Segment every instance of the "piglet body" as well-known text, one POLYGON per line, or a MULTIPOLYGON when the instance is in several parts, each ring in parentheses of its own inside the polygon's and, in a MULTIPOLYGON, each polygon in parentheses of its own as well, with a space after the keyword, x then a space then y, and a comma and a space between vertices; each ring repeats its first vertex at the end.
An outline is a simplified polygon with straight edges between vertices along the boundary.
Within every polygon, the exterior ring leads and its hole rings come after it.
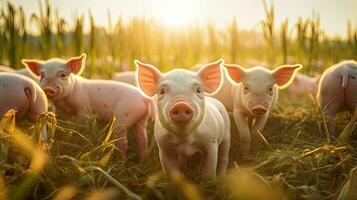
POLYGON ((356 93, 357 89, 357 62, 352 60, 346 60, 348 61, 343 61, 332 66, 325 71, 322 76, 318 86, 317 99, 319 103, 322 110, 326 116, 327 121, 328 129, 331 134, 334 134, 335 130, 335 123, 334 119, 336 114, 341 111, 347 110, 353 113, 355 108, 357 105, 357 97, 356 93))
POLYGON ((37 84, 39 82, 38 78, 35 77, 30 74, 26 68, 15 70, 7 66, 4 66, 0 65, 0 72, 6 72, 18 74, 22 75, 34 80, 37 84))
POLYGON ((118 142, 121 153, 125 155, 128 147, 127 132, 127 128, 132 128, 138 144, 140 158, 143 159, 147 151, 147 139, 146 128, 148 117, 154 118, 155 114, 155 106, 152 100, 143 96, 138 89, 133 86, 127 84, 114 81, 104 80, 90 80, 79 76, 80 71, 83 70, 85 55, 80 57, 76 57, 67 61, 56 59, 43 62, 28 60, 23 61, 30 70, 36 75, 41 77, 40 85, 44 90, 47 96, 52 100, 58 111, 64 114, 80 116, 86 113, 96 113, 100 119, 104 121, 108 121, 115 117, 114 129, 120 138, 118 142))
POLYGON ((289 94, 296 96, 303 96, 311 93, 311 94, 315 96, 317 92, 317 88, 319 79, 320 76, 312 77, 300 73, 298 74, 297 74, 290 85, 289 84, 288 90, 289 94))
MULTIPOLYGON (((33 80, 23 76, 16 74, 12 73, 2 72, 0 75, 0 119, 10 109, 14 109, 17 111, 16 115, 17 119, 27 118, 32 121, 35 121, 38 116, 43 113, 47 111, 47 107, 48 105, 46 96, 41 88, 33 80)), ((47 138, 45 130, 43 132, 43 136, 46 141, 46 137, 47 138)))
POLYGON ((124 71, 126 72, 122 72, 116 73, 114 77, 113 76, 113 80, 118 81, 129 84, 135 86, 137 85, 136 73, 133 71, 124 71))
POLYGON ((184 171, 187 167, 189 158, 195 153, 199 153, 202 165, 202 179, 209 179, 214 178, 216 174, 221 175, 225 174, 228 162, 230 139, 230 122, 228 114, 223 104, 214 98, 206 97, 203 92, 211 93, 217 90, 221 82, 220 62, 212 63, 203 68, 200 72, 196 73, 181 69, 176 69, 162 75, 156 68, 150 65, 137 62, 138 70, 138 80, 139 86, 144 93, 150 96, 157 95, 158 116, 155 122, 155 138, 159 148, 159 154, 162 167, 164 172, 168 174, 179 170, 184 171))
POLYGON ((6 66, 0 65, 0 72, 15 72, 17 71, 11 68, 6 66))

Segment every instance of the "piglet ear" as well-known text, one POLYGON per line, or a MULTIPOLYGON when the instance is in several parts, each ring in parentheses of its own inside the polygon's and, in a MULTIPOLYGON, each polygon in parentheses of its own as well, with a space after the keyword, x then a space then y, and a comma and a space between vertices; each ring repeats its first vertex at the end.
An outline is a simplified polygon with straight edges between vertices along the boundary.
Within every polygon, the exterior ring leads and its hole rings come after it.
POLYGON ((274 78, 276 83, 279 87, 281 89, 282 89, 288 86, 294 79, 298 71, 298 70, 302 68, 302 65, 300 64, 296 64, 294 65, 286 65, 280 66, 274 70, 272 74, 274 78))
POLYGON ((204 91, 210 94, 211 94, 217 91, 220 87, 222 82, 222 78, 221 65, 223 62, 223 60, 221 59, 215 62, 211 63, 210 63, 206 65, 199 70, 198 74, 202 81, 202 83, 204 87, 204 91))
POLYGON ((316 84, 317 83, 319 82, 321 78, 321 74, 318 74, 314 76, 314 80, 316 84))
POLYGON ((36 60, 32 60, 22 59, 21 62, 26 68, 30 73, 31 74, 35 77, 39 77, 41 75, 40 68, 42 63, 41 62, 41 61, 36 60))
POLYGON ((85 65, 86 55, 84 52, 81 56, 77 57, 73 57, 68 60, 66 64, 68 67, 71 73, 79 75, 80 74, 81 74, 84 69, 85 65))
POLYGON ((161 73, 160 72, 157 68, 152 65, 143 63, 137 60, 134 61, 134 62, 137 68, 137 84, 140 89, 148 96, 152 97, 156 94, 157 82, 161 77, 161 73))
POLYGON ((233 82, 237 83, 237 84, 241 82, 244 77, 246 73, 243 67, 239 66, 240 65, 228 64, 224 64, 224 65, 226 68, 230 78, 233 82))

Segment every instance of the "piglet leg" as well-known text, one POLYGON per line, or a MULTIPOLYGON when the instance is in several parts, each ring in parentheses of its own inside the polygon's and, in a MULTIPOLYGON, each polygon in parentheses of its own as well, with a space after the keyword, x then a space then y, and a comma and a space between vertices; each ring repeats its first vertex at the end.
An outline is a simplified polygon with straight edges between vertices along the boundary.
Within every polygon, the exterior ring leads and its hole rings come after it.
POLYGON ((139 121, 134 125, 133 129, 137 144, 138 151, 140 160, 143 160, 148 150, 148 141, 146 127, 147 123, 147 119, 146 118, 144 119, 139 121))
POLYGON ((172 150, 171 151, 167 149, 159 149, 159 154, 160 160, 163 170, 164 173, 168 175, 176 171, 179 171, 179 165, 177 152, 176 152, 172 150))
POLYGON ((211 180, 215 178, 216 177, 217 163, 218 154, 218 150, 216 145, 212 145, 204 152, 203 156, 203 160, 202 165, 203 163, 202 170, 202 180, 211 180))
POLYGON ((189 160, 188 156, 183 154, 179 154, 178 157, 179 163, 179 167, 182 172, 185 172, 187 170, 189 163, 188 164, 189 160))
POLYGON ((333 136, 335 135, 335 114, 327 114, 326 117, 326 121, 328 130, 330 135, 333 136))
POLYGON ((218 152, 217 169, 217 174, 221 176, 226 174, 227 166, 228 166, 229 156, 229 152, 230 144, 229 140, 223 140, 219 146, 218 148, 218 152))
POLYGON ((120 128, 119 132, 118 133, 119 138, 118 143, 118 147, 120 152, 123 157, 127 156, 126 155, 126 154, 128 147, 127 130, 124 128, 120 128))
POLYGON ((233 115, 234 115, 235 124, 236 124, 239 133, 240 143, 240 157, 242 157, 250 152, 250 150, 251 136, 249 127, 248 122, 246 118, 243 114, 238 111, 234 111, 233 115))

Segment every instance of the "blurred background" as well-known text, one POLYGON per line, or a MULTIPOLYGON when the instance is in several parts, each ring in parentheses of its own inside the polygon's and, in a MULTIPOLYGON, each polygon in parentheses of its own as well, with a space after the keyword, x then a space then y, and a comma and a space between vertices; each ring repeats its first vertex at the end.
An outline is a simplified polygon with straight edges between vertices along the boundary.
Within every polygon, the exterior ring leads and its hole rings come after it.
POLYGON ((176 67, 191 67, 198 63, 212 61, 222 57, 229 63, 237 63, 248 66, 263 63, 269 67, 285 63, 303 63, 305 72, 320 68, 344 59, 357 58, 357 14, 354 10, 357 6, 357 2, 353 0, 278 0, 274 1, 266 0, 183 0, 179 1, 169 0, 134 0, 130 1, 118 0, 63 0, 59 1, 41 0, 0 0, 0 62, 15 68, 21 68, 20 62, 21 58, 30 58, 47 59, 53 57, 66 57, 88 53, 86 77, 96 73, 109 76, 115 71, 133 69, 132 61, 136 58, 156 65, 164 70, 176 67))

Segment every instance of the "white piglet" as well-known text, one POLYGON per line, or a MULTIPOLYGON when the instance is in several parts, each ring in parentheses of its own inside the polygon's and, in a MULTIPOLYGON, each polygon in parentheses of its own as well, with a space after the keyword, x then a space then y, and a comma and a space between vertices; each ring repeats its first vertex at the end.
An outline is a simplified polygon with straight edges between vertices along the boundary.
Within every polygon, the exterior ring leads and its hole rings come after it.
POLYGON ((95 113, 102 121, 106 122, 111 121, 113 117, 117 118, 114 124, 114 133, 117 133, 120 138, 118 142, 120 152, 125 155, 128 148, 127 129, 132 128, 134 134, 136 139, 140 159, 144 158, 147 152, 147 132, 146 127, 148 118, 155 115, 156 108, 152 99, 147 98, 142 95, 139 89, 127 84, 115 81, 103 80, 91 80, 81 77, 80 73, 84 70, 86 54, 82 54, 82 56, 70 58, 69 60, 57 59, 57 58, 46 61, 32 60, 23 60, 23 63, 34 76, 40 78, 40 85, 43 89, 47 97, 52 100, 60 114, 68 115, 76 115, 82 117, 86 113, 95 113))
POLYGON ((222 76, 221 71, 221 66, 222 60, 204 66, 199 72, 193 72, 182 69, 176 69, 164 74, 160 73, 158 69, 151 65, 136 61, 138 86, 147 95, 152 97, 157 95, 157 101, 158 115, 155 122, 155 138, 159 148, 159 156, 164 173, 168 174, 179 170, 183 171, 187 166, 187 161, 193 154, 197 152, 201 154, 202 172, 202 179, 205 180, 215 178, 216 174, 221 175, 225 174, 228 162, 230 142, 230 123, 229 116, 223 104, 216 99, 206 96, 205 93, 214 93, 220 88, 222 76))
POLYGON ((335 135, 335 118, 336 114, 342 111, 346 110, 354 114, 355 109, 357 106, 357 62, 353 60, 346 60, 338 63, 326 69, 322 76, 318 86, 317 99, 322 110, 326 118, 327 124, 328 129, 330 134, 335 135))
POLYGON ((290 94, 296 96, 305 96, 311 93, 311 94, 315 96, 317 92, 317 88, 320 76, 321 75, 316 75, 315 77, 311 77, 300 73, 298 73, 288 88, 289 95, 290 94))
POLYGON ((253 67, 249 69, 245 69, 237 65, 225 65, 228 74, 225 73, 224 83, 220 90, 213 97, 221 101, 229 112, 233 112, 234 120, 238 129, 240 140, 240 152, 242 156, 250 152, 251 138, 254 137, 255 141, 258 141, 258 131, 262 131, 266 122, 270 111, 277 101, 278 97, 278 89, 287 87, 297 72, 302 66, 298 64, 296 65, 289 65, 281 66, 272 71, 262 67, 253 67))

